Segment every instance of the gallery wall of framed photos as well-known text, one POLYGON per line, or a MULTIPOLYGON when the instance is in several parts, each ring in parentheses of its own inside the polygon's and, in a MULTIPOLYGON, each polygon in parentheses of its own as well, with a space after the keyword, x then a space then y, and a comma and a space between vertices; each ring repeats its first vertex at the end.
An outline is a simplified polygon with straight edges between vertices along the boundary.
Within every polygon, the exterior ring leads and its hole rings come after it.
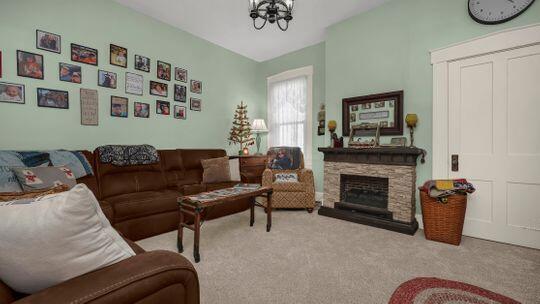
POLYGON ((61 0, 51 3, 35 0, 21 2, 9 1, 0 12, 0 27, 7 30, 0 31, 0 38, 7 43, 0 44, 0 126, 2 133, 0 149, 69 148, 91 149, 102 144, 115 143, 133 144, 146 143, 165 148, 182 147, 218 147, 228 149, 226 134, 231 121, 230 114, 239 100, 251 101, 252 115, 264 117, 266 110, 265 102, 254 84, 258 63, 135 12, 112 1, 61 0))

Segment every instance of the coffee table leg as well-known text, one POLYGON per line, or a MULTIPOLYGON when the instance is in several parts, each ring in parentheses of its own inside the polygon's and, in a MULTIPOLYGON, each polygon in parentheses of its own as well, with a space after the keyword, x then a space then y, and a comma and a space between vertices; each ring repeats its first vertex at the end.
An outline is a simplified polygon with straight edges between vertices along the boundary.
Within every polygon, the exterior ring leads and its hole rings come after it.
POLYGON ((194 230, 194 259, 197 264, 200 260, 199 248, 200 232, 200 208, 195 208, 194 230))
POLYGON ((256 199, 254 198, 251 199, 250 210, 250 226, 253 226, 254 224, 255 218, 254 214, 255 208, 256 199))
POLYGON ((177 244, 178 252, 181 253, 183 252, 183 223, 184 219, 182 206, 180 206, 180 218, 179 222, 177 240, 177 244))
POLYGON ((272 224, 272 214, 271 216, 272 210, 272 192, 268 192, 267 199, 267 232, 270 232, 272 224))

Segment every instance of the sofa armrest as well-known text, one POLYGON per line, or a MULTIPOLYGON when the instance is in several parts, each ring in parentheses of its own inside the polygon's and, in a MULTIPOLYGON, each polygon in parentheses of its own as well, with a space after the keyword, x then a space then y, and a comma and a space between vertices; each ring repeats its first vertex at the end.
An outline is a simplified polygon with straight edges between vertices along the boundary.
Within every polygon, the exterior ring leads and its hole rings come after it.
POLYGON ((30 303, 133 303, 141 301, 147 303, 168 303, 199 304, 199 283, 197 274, 192 264, 185 258, 179 254, 166 251, 153 251, 140 254, 99 270, 77 277, 24 298, 13 303, 21 304, 30 303))
POLYGON ((263 171, 262 182, 262 186, 265 187, 271 187, 273 183, 273 174, 272 170, 268 169, 266 169, 263 171))

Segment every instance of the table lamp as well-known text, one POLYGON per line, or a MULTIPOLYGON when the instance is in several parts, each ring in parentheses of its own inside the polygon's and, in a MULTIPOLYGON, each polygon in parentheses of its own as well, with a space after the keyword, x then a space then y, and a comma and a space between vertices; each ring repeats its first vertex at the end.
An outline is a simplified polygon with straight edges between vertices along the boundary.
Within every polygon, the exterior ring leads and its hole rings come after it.
POLYGON ((406 123, 408 128, 410 128, 410 147, 415 147, 414 144, 414 128, 416 127, 418 120, 418 118, 416 114, 407 114, 405 120, 406 123))
POLYGON ((254 119, 253 123, 252 124, 252 132, 256 134, 256 141, 257 151, 255 155, 263 155, 260 152, 261 134, 263 133, 267 133, 268 131, 264 119, 254 119))

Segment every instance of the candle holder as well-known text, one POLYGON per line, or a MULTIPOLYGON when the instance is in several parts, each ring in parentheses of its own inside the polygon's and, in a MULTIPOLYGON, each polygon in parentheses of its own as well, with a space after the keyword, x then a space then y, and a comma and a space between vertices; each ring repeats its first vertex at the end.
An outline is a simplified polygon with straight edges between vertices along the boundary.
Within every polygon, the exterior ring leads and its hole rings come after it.
POLYGON ((407 114, 405 120, 406 123, 408 128, 410 129, 410 147, 415 147, 414 144, 414 129, 417 125, 418 121, 418 118, 416 114, 407 114))

